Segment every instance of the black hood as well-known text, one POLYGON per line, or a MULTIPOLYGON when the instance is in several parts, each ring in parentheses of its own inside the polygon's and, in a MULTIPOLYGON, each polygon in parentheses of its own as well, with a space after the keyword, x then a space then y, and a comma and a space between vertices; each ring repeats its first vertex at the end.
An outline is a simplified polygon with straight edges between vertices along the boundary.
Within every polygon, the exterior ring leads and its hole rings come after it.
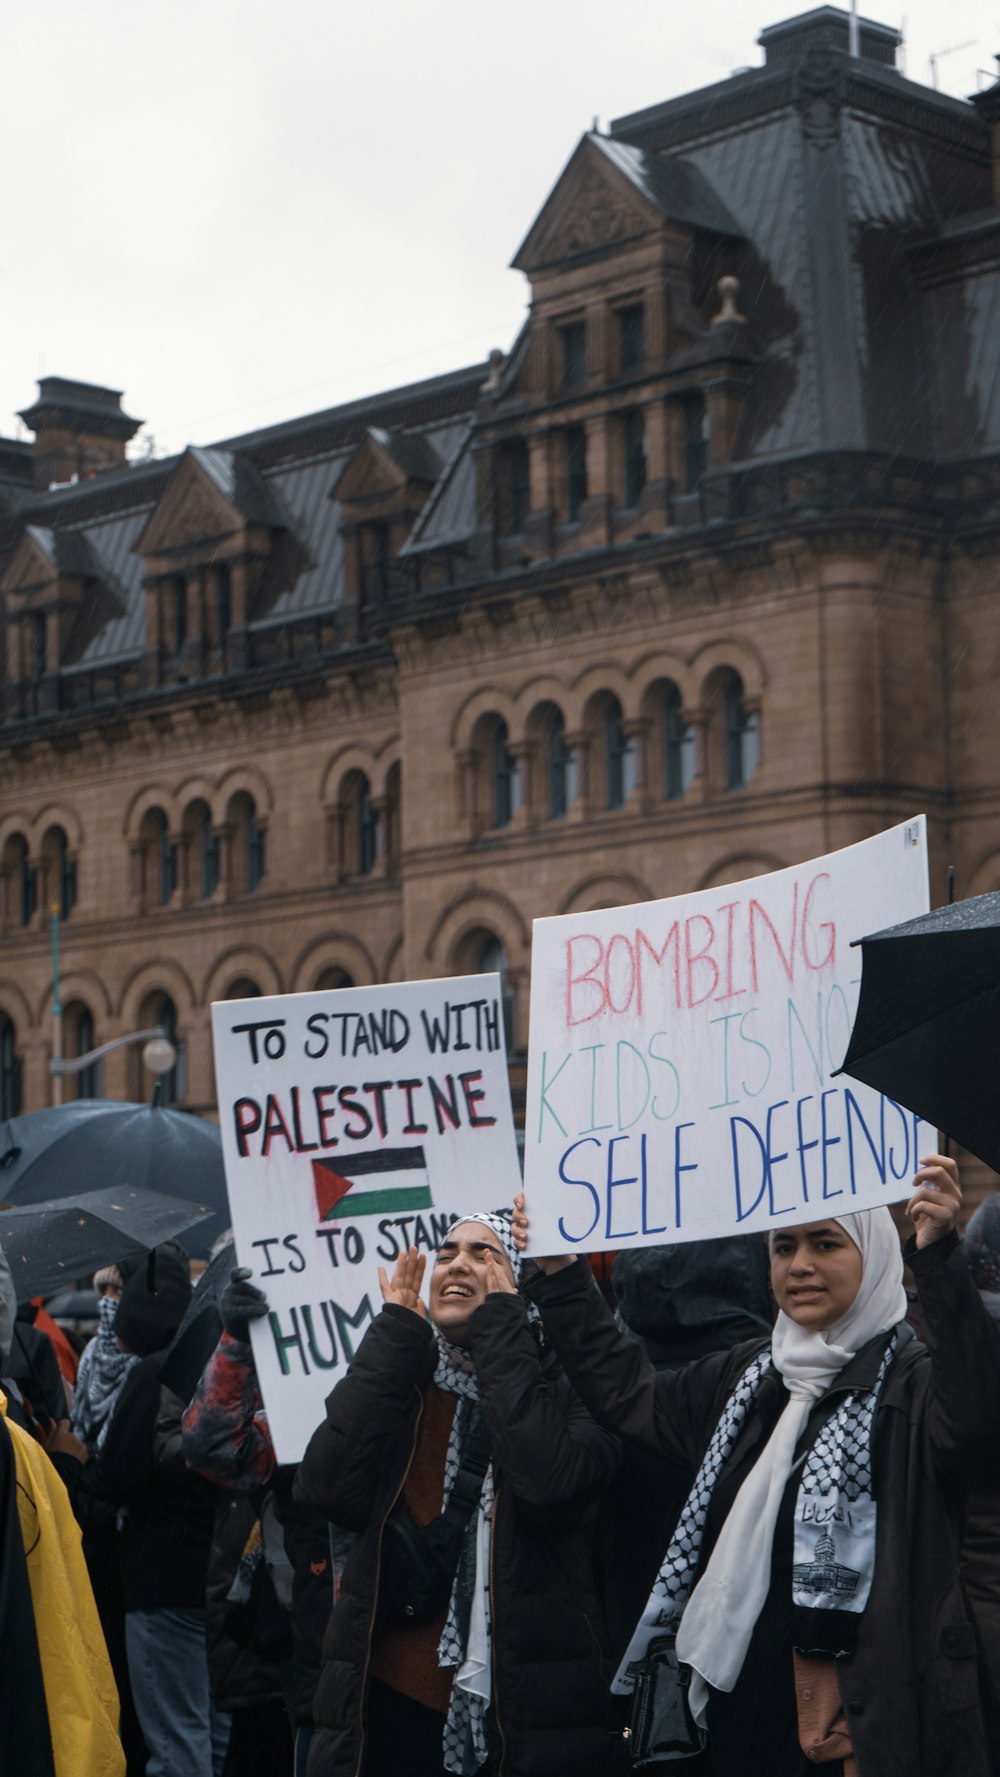
POLYGON ((150 1252, 148 1260, 142 1262, 127 1280, 117 1310, 114 1329, 124 1349, 140 1357, 146 1357, 169 1346, 183 1318, 192 1293, 187 1260, 175 1244, 168 1243, 150 1252))
POLYGON ((679 1364, 706 1353, 728 1349, 746 1339, 770 1336, 773 1321, 766 1240, 758 1234, 619 1252, 613 1263, 612 1284, 622 1321, 629 1330, 640 1337, 654 1362, 679 1364))

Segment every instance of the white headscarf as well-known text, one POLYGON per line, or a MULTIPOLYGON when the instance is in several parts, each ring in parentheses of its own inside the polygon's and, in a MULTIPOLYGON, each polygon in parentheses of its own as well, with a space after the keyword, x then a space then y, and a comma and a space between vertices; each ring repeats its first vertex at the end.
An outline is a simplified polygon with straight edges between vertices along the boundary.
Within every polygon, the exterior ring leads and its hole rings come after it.
POLYGON ((685 1607, 677 1635, 677 1656, 693 1669, 689 1701, 697 1719, 704 1721, 709 1687, 729 1693, 734 1688, 770 1585, 774 1531, 797 1445, 813 1404, 835 1377, 872 1338, 896 1325, 906 1314, 902 1253, 896 1229, 886 1208, 831 1217, 861 1251, 863 1270, 858 1292, 846 1315, 823 1331, 808 1331, 780 1310, 772 1338, 772 1361, 783 1378, 790 1397, 766 1446, 738 1492, 704 1572, 685 1607))

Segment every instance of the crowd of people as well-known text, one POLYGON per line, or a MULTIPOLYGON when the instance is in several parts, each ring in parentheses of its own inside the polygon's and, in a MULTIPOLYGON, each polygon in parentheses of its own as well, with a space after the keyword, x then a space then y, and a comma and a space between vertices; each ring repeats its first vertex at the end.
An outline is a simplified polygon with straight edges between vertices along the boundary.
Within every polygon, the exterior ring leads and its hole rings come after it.
POLYGON ((190 1262, 175 1245, 97 1273, 98 1330, 79 1358, 35 1303, 20 1306, 0 1264, 0 1610, 9 1769, 38 1777, 594 1777, 683 1765, 697 1777, 795 1777, 821 1766, 833 1777, 996 1777, 1000 1761, 1000 1196, 987 1199, 960 1235, 962 1195, 953 1159, 930 1155, 913 1178, 905 1248, 887 1209, 842 1214, 761 1235, 619 1254, 605 1290, 585 1257, 524 1257, 531 1230, 523 1198, 454 1223, 431 1263, 413 1248, 380 1275, 383 1301, 296 1468, 277 1463, 254 1366, 249 1326, 269 1309, 265 1291, 235 1263, 218 1304, 218 1339, 192 1360, 190 1262))

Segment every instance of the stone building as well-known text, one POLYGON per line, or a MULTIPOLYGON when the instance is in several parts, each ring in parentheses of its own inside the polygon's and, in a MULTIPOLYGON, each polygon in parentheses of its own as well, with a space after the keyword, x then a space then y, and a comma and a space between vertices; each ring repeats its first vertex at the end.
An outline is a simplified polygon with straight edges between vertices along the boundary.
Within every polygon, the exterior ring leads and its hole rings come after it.
MULTIPOLYGON (((509 352, 484 364, 157 462, 125 462, 135 427, 115 391, 48 376, 24 416, 35 442, 0 441, 0 563, 5 646, 0 728, 0 1112, 49 1102, 52 1033, 49 907, 60 905, 65 1053, 157 1021, 178 1035, 182 1058, 169 1089, 193 1110, 213 1106, 208 1007, 214 998, 503 967, 514 1056, 526 1042, 531 918, 719 884, 850 843, 922 809, 929 815, 936 894, 953 862, 960 895, 1000 885, 997 580, 1000 515, 1000 211, 993 169, 1000 86, 967 105, 907 81, 895 68, 897 32, 862 20, 854 56, 845 11, 826 6, 762 31, 763 65, 583 136, 513 261, 530 285, 529 319, 509 352)), ((136 1053, 120 1051, 82 1089, 139 1094, 136 1053)))

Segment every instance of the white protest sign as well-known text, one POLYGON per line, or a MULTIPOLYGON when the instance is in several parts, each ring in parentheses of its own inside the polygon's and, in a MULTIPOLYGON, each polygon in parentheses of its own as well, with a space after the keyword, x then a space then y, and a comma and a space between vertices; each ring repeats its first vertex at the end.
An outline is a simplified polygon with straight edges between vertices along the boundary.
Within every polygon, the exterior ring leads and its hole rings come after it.
POLYGON ((218 1100, 228 1192, 237 1254, 268 1294, 270 1313, 253 1325, 254 1356, 278 1461, 297 1462, 323 1413, 324 1398, 343 1374, 381 1300, 377 1268, 391 1272, 396 1258, 412 1244, 430 1256, 456 1214, 508 1206, 519 1184, 498 975, 479 976, 214 1003, 212 1010, 218 1100))
POLYGON ((920 1157, 937 1149, 937 1132, 870 1088, 834 1073, 846 1053, 859 995, 862 954, 851 941, 929 910, 926 827, 923 816, 841 851, 761 877, 672 899, 534 921, 524 1186, 530 1218, 530 1250, 537 1253, 606 1250, 757 1231, 904 1198, 920 1157))

